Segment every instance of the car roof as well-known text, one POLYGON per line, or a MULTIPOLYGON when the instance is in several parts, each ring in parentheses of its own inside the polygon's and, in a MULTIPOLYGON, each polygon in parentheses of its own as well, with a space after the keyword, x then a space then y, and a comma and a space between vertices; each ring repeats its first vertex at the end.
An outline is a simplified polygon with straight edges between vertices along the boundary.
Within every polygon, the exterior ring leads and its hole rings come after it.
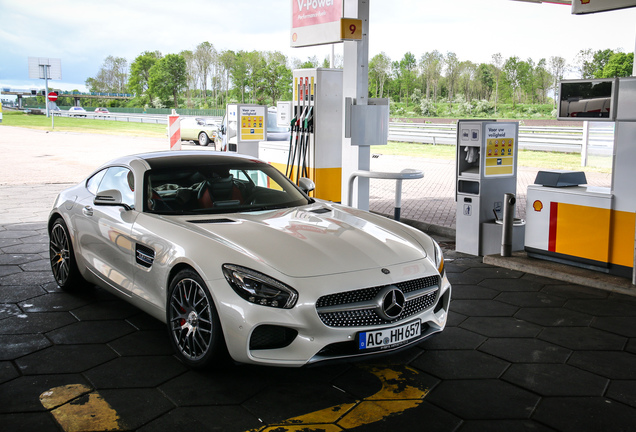
POLYGON ((110 161, 107 165, 130 165, 131 161, 138 160, 143 161, 148 165, 150 169, 164 169, 179 166, 216 165, 234 164, 238 162, 243 163, 248 163, 261 164, 265 162, 253 157, 233 153, 217 152, 210 152, 197 150, 183 151, 164 151, 144 153, 126 156, 110 161))

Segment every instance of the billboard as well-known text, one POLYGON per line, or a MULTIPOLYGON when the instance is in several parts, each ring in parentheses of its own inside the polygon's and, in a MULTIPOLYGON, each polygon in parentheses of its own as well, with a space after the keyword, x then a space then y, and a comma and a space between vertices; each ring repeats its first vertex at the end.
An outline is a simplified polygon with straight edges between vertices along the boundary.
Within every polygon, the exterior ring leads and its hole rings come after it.
POLYGON ((291 12, 292 10, 290 39, 291 47, 300 47, 341 42, 341 25, 340 21, 343 16, 344 0, 291 0, 292 4, 291 12))
POLYGON ((60 80, 62 79, 61 64, 61 59, 51 58, 28 57, 28 69, 29 79, 43 79, 60 80))

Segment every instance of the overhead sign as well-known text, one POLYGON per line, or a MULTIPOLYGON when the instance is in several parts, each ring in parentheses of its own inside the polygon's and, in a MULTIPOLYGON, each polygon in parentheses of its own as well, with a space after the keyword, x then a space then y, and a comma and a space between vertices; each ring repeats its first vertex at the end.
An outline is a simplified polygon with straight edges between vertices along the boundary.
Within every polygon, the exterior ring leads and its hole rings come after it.
POLYGON ((290 35, 291 43, 291 47, 300 47, 341 42, 340 34, 341 32, 341 18, 343 18, 344 0, 291 0, 292 6, 292 23, 290 35))
POLYGON ((29 79, 43 79, 60 80, 62 79, 61 64, 61 59, 50 58, 28 57, 28 69, 29 79))
POLYGON ((48 100, 52 102, 55 102, 58 98, 58 94, 55 92, 49 92, 47 96, 48 100))
POLYGON ((572 0, 572 14, 583 14, 622 9, 636 6, 636 0, 572 0))

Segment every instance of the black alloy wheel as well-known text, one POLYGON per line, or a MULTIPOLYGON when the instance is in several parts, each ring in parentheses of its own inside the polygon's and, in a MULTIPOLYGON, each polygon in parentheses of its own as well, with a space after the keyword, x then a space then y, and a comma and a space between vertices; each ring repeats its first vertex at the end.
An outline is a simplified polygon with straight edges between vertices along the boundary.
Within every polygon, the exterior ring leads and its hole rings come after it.
POLYGON ((205 284, 198 274, 191 270, 181 270, 171 282, 166 313, 171 343, 178 356, 184 363, 193 368, 202 368, 220 359, 226 350, 219 318, 212 298, 205 284))
POLYGON ((83 280, 76 263, 73 249, 68 230, 62 218, 58 217, 51 227, 49 234, 49 255, 52 272, 56 282, 62 289, 73 289, 78 287, 83 280))

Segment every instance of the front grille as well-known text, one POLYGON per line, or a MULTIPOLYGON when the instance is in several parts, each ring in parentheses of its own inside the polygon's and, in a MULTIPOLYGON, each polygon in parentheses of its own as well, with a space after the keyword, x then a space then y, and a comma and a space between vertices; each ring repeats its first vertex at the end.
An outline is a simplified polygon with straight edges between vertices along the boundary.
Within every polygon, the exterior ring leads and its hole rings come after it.
POLYGON ((316 307, 319 317, 324 324, 330 327, 349 327, 370 326, 394 323, 407 318, 429 308, 435 304, 439 288, 439 276, 431 276, 423 278, 393 284, 404 293, 407 299, 403 312, 396 318, 390 321, 384 318, 378 313, 376 304, 369 304, 365 306, 358 306, 367 303, 375 302, 380 292, 390 285, 380 286, 322 296, 317 300, 316 307), (338 311, 329 311, 324 308, 335 308, 345 309, 338 311))

